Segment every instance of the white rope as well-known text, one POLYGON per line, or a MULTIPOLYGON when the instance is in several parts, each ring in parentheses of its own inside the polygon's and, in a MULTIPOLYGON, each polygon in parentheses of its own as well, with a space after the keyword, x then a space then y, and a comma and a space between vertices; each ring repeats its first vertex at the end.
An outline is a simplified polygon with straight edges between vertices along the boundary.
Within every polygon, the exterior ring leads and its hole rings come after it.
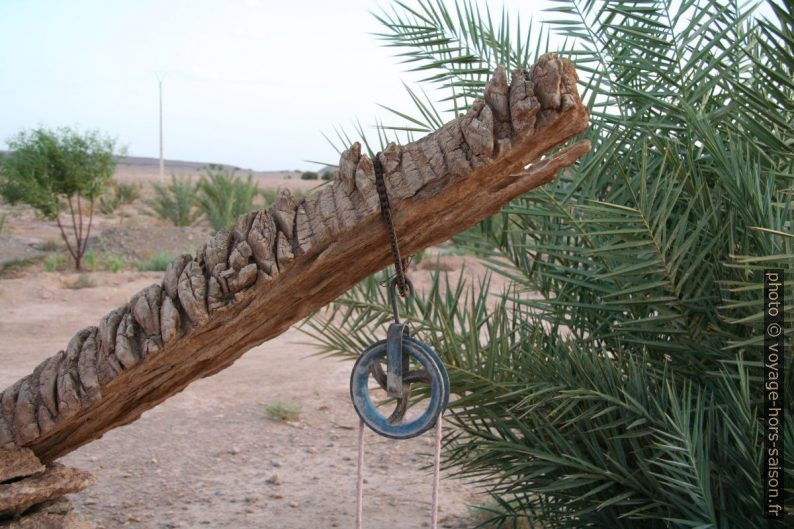
POLYGON ((356 520, 355 529, 362 529, 363 513, 363 485, 364 447, 364 432, 365 426, 364 421, 360 418, 358 437, 357 487, 357 499, 356 520))
POLYGON ((436 426, 435 437, 434 464, 433 484, 432 495, 431 529, 437 529, 438 525, 438 511, 439 499, 440 477, 440 458, 442 443, 442 415, 439 415, 436 426))
MULTIPOLYGON (((440 415, 436 423, 434 446, 434 462, 431 508, 431 529, 438 529, 438 513, 440 481, 440 460, 442 444, 442 418, 440 415)), ((355 529, 362 529, 363 525, 363 483, 364 479, 363 475, 364 459, 364 435, 365 425, 362 419, 359 423, 358 440, 357 475, 357 481, 356 490, 357 494, 356 505, 356 516, 355 529)))

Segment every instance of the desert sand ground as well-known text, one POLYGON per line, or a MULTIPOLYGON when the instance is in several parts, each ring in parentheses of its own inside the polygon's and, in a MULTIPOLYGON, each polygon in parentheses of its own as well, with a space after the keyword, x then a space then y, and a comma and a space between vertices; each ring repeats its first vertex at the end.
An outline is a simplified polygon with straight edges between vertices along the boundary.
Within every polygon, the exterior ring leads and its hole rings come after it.
MULTIPOLYGON (((71 497, 77 511, 101 528, 265 528, 352 527, 355 513, 355 469, 358 419, 349 400, 348 385, 351 362, 312 356, 315 351, 305 335, 295 328, 249 351, 231 367, 214 376, 195 382, 180 394, 144 414, 138 421, 113 431, 63 458, 66 464, 89 470, 97 476, 97 485, 71 497), (297 422, 272 420, 265 406, 280 401, 298 404, 302 411, 297 422)), ((46 272, 40 260, 5 269, 0 280, 0 389, 29 373, 40 361, 64 348, 75 331, 98 322, 106 312, 126 302, 135 292, 161 279, 161 272, 137 272, 133 267, 117 273, 98 271, 90 273, 94 287, 71 289, 79 275, 72 271, 46 272)), ((365 526, 370 529, 429 527, 432 431, 415 440, 395 442, 366 433, 365 526)), ((5 238, 0 240, 0 258, 12 240, 39 249, 58 240, 57 228, 20 207, 7 217, 5 238)), ((447 476, 442 480, 441 527, 460 528, 473 526, 470 505, 486 502, 473 488, 447 476)), ((97 217, 94 233, 110 232, 127 241, 131 257, 140 257, 147 238, 136 239, 134 229, 167 228, 144 213, 146 209, 134 204, 121 227, 117 216, 97 217)), ((275 173, 258 177, 261 186, 309 187, 316 184, 275 173)), ((121 179, 151 182, 157 171, 120 168, 121 179)), ((476 277, 483 269, 463 258, 450 256, 448 266, 456 275, 462 266, 476 277)), ((186 231, 182 242, 197 248, 209 228, 201 226, 186 231)), ((427 271, 413 271, 415 283, 427 281, 427 271)), ((171 245, 167 235, 158 244, 171 245)))

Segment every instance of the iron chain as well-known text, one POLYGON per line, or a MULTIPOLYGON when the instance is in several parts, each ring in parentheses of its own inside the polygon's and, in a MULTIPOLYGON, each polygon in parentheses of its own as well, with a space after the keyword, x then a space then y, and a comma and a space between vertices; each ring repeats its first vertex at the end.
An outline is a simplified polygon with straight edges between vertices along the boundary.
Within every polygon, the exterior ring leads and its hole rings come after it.
POLYGON ((400 254, 397 237, 384 178, 384 168, 379 158, 380 152, 374 156, 373 162, 375 175, 376 188, 379 198, 381 214, 387 227, 397 280, 398 291, 401 297, 405 298, 408 293, 408 288, 406 282, 405 271, 408 264, 408 260, 403 260, 400 254))

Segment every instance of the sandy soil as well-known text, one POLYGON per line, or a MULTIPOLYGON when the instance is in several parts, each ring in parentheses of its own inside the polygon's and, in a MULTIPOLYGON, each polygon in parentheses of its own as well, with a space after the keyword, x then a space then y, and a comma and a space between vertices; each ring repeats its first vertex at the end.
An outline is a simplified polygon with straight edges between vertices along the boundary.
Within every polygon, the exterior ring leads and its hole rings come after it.
MULTIPOLYGON (((64 463, 94 472, 98 479, 96 486, 72 497, 77 510, 100 527, 171 528, 182 527, 265 528, 351 527, 355 510, 355 471, 357 418, 348 398, 348 380, 351 363, 311 356, 313 350, 302 333, 294 329, 246 353, 236 364, 215 376, 195 382, 183 392, 142 416, 136 423, 114 430, 62 459, 64 463), (264 407, 280 400, 298 404, 303 410, 297 423, 273 421, 264 407)), ((40 273, 0 281, 0 367, 0 386, 5 387, 29 372, 41 360, 63 348, 76 330, 95 323, 110 309, 126 301, 135 292, 160 278, 160 273, 93 273, 97 287, 70 291, 74 274, 40 273)), ((429 520, 430 476, 429 472, 432 432, 416 440, 393 442, 369 433, 366 437, 366 516, 368 528, 425 527, 429 520)), ((467 527, 468 503, 478 502, 473 490, 448 477, 442 483, 441 518, 443 527, 467 527)))
MULTIPOLYGON (((236 174, 245 179, 250 174, 260 188, 275 187, 287 187, 293 190, 299 190, 308 191, 323 182, 316 180, 301 180, 301 172, 289 170, 279 171, 255 171, 247 169, 236 169, 236 174)), ((127 183, 141 183, 147 185, 160 182, 159 171, 159 161, 151 158, 130 158, 120 160, 117 166, 114 178, 119 181, 127 183)), ((164 179, 168 184, 172 174, 178 176, 190 176, 196 181, 202 176, 204 164, 166 160, 164 170, 164 179)), ((318 166, 316 172, 322 167, 318 166)))
MULTIPOLYGON (((94 472, 98 484, 71 497, 77 511, 101 528, 264 528, 351 527, 354 522, 357 419, 349 399, 348 386, 352 362, 316 357, 308 337, 294 329, 248 352, 228 370, 196 382, 132 424, 115 430, 63 458, 64 463, 94 472), (299 405, 302 411, 297 422, 283 422, 270 418, 266 406, 280 401, 299 405)), ((40 362, 64 347, 77 330, 96 323, 110 310, 126 302, 137 291, 161 279, 161 272, 135 272, 132 260, 174 245, 195 248, 204 240, 207 226, 174 229, 146 214, 146 206, 140 201, 126 208, 123 223, 117 215, 96 215, 93 232, 113 253, 131 258, 129 269, 118 273, 90 272, 92 288, 72 289, 79 275, 73 272, 45 272, 41 262, 7 268, 0 273, 0 389, 29 373, 40 362)), ((432 432, 414 440, 395 442, 368 432, 366 438, 365 528, 419 528, 429 526, 432 432)), ((62 252, 58 227, 23 207, 0 206, 7 214, 4 238, 0 238, 0 256, 22 243, 46 252, 62 252)), ((470 505, 487 501, 471 487, 446 476, 442 482, 440 521, 443 528, 472 527, 470 505)), ((260 188, 283 187, 306 190, 319 184, 284 172, 255 173, 260 188)), ((156 166, 119 166, 116 179, 143 182, 145 193, 157 179, 156 166)), ((476 279, 485 272, 482 265, 467 257, 443 256, 442 268, 476 279)), ((432 255, 411 274, 418 289, 427 286, 432 255)))

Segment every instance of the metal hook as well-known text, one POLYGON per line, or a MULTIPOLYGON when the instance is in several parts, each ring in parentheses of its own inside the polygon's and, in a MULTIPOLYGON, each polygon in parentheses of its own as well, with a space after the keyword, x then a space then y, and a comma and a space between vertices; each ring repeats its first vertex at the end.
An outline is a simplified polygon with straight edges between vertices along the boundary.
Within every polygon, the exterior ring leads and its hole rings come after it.
MULTIPOLYGON (((394 322, 399 324, 400 322, 399 310, 397 300, 397 294, 398 278, 396 277, 390 281, 388 292, 388 297, 394 317, 394 322)), ((406 300, 410 297, 414 296, 414 287, 409 278, 405 277, 404 280, 407 287, 407 291, 406 300)))

